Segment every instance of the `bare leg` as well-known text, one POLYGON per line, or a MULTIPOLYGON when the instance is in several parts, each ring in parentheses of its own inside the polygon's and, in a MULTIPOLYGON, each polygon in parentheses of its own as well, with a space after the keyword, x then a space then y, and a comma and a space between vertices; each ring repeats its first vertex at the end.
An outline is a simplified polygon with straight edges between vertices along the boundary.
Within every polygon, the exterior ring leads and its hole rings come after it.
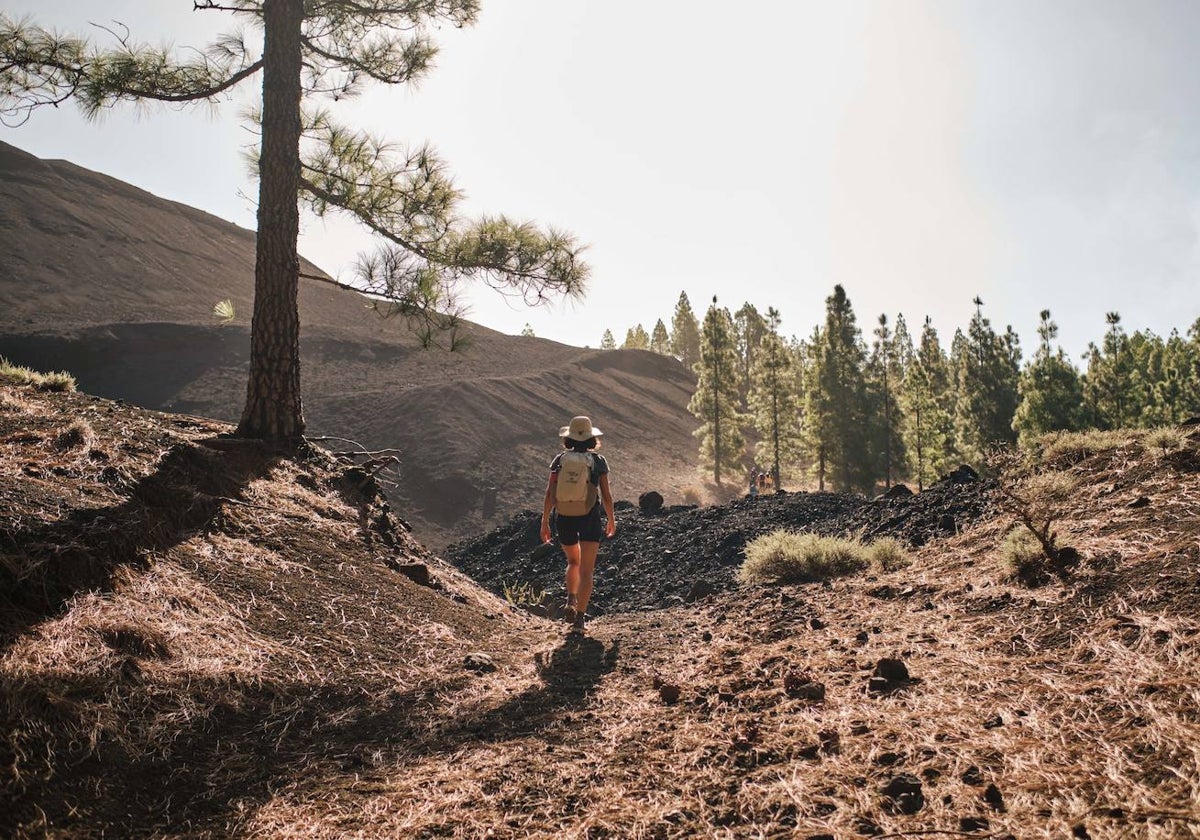
POLYGON ((578 546, 580 550, 578 572, 577 611, 581 614, 585 613, 593 589, 594 569, 600 542, 585 542, 581 541, 578 546))
MULTIPOLYGON (((567 567, 565 581, 565 587, 567 594, 567 602, 569 606, 574 606, 577 600, 580 586, 581 543, 575 544, 562 546, 567 562, 567 567)), ((589 594, 591 577, 589 573, 589 594)))

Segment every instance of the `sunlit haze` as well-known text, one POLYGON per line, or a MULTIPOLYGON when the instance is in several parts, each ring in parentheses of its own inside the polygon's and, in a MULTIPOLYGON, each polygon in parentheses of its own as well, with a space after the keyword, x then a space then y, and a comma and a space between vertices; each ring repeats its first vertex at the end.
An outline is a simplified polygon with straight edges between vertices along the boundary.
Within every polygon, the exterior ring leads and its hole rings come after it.
MULTIPOLYGON (((679 293, 686 290, 698 315, 715 293, 723 305, 780 309, 785 333, 806 336, 823 317, 824 297, 840 282, 867 334, 879 313, 904 314, 915 336, 927 314, 948 343, 956 327, 966 327, 977 294, 996 327, 1014 326, 1032 353, 1039 310, 1051 309, 1063 345, 1075 362, 1115 309, 1127 330, 1184 331, 1200 314, 1200 110, 1200 77, 1194 70, 1195 43, 1200 43, 1200 3, 1031 0, 984 2, 774 2, 737 10, 728 4, 486 0, 475 28, 441 30, 438 66, 416 89, 373 88, 360 99, 336 105, 345 120, 407 145, 429 141, 447 161, 472 213, 502 213, 571 231, 586 244, 593 277, 585 300, 532 310, 482 289, 469 293, 470 319, 511 334, 529 323, 538 336, 595 347, 608 327, 620 342, 630 326, 669 322, 679 293)), ((238 110, 256 94, 253 84, 233 103, 183 110, 122 106, 90 123, 72 106, 43 111, 0 137, 42 158, 63 158, 253 228, 255 188, 241 154, 254 139, 239 123, 238 110)), ((0 10, 50 26, 107 37, 87 24, 124 23, 138 40, 196 46, 233 24, 224 13, 192 11, 192 0, 0 0, 0 10)), ((372 244, 352 223, 306 219, 300 251, 331 274, 349 280, 356 253, 372 244)))

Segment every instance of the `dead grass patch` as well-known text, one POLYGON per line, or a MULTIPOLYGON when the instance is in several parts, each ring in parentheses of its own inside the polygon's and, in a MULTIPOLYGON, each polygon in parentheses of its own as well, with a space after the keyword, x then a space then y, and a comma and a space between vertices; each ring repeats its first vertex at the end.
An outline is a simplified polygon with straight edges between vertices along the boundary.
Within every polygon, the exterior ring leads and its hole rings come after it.
POLYGON ((766 534, 751 541, 745 546, 745 559, 738 573, 738 580, 744 584, 768 583, 779 584, 823 581, 859 572, 870 564, 870 551, 858 541, 780 530, 766 534))

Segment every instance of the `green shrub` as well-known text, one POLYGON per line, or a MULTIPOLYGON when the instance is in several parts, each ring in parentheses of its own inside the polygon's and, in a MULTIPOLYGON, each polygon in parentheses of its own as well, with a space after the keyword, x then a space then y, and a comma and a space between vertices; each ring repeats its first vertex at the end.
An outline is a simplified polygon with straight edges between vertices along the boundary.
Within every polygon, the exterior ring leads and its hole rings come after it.
POLYGON ((64 371, 45 373, 40 373, 28 368, 12 364, 6 359, 0 356, 0 375, 10 378, 17 384, 29 386, 42 391, 70 392, 75 390, 76 384, 74 377, 64 371))
POLYGON ((887 572, 900 570, 908 567, 912 561, 908 552, 897 539, 890 537, 882 537, 870 543, 866 550, 871 563, 880 569, 887 572))
POLYGON ((862 544, 851 540, 778 530, 757 538, 746 545, 744 561, 738 573, 739 580, 745 584, 761 583, 780 584, 820 581, 852 574, 865 569, 869 564, 868 550, 862 544))
POLYGON ((1048 580, 1046 564, 1047 559, 1040 541, 1028 528, 1022 525, 1018 525, 1009 531, 1000 547, 1001 557, 1009 569, 1012 577, 1027 586, 1039 586, 1048 580))

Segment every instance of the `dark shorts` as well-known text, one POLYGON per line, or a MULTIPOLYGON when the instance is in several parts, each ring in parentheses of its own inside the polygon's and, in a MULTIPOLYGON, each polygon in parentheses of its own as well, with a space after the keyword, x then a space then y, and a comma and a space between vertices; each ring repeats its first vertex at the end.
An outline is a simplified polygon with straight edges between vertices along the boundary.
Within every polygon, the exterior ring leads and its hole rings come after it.
POLYGON ((573 545, 582 541, 587 542, 600 542, 603 534, 603 528, 601 518, 601 507, 598 503, 589 513, 581 516, 557 516, 557 532, 561 545, 573 545))

